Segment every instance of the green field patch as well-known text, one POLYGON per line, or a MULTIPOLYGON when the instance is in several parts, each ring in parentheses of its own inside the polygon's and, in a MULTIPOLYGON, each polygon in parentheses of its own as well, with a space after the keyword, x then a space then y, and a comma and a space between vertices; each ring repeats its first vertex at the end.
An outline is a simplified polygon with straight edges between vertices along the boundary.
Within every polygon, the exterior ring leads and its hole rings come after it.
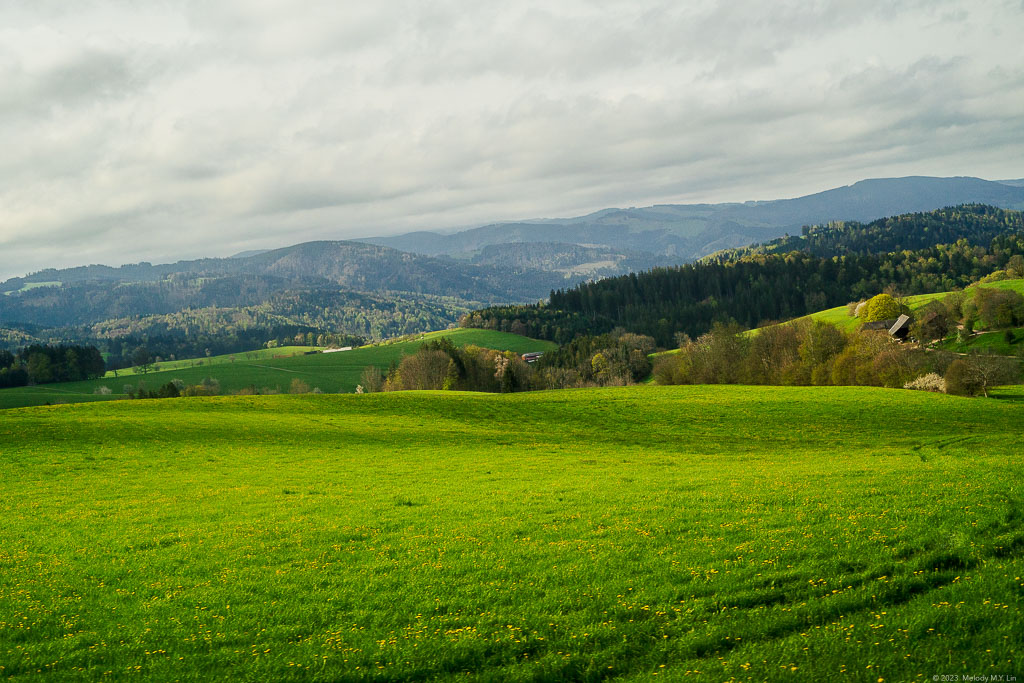
POLYGON ((81 404, 6 411, 0 421, 0 660, 5 678, 71 680, 136 677, 143 680, 590 680, 697 675, 699 680, 917 680, 944 671, 1015 672, 1024 624, 1024 500, 1019 442, 1024 404, 859 387, 640 387, 498 395, 440 392, 331 396, 244 396, 81 404))
MULTIPOLYGON (((814 313, 794 319, 795 321, 806 320, 815 320, 828 323, 848 332, 856 331, 860 327, 861 319, 849 315, 848 307, 844 305, 814 313)), ((904 302, 910 309, 912 313, 919 310, 932 301, 940 301, 953 292, 941 292, 908 296, 904 298, 904 302)), ((1024 294, 1024 279, 1015 279, 977 284, 973 286, 1011 290, 1024 294)))
POLYGON ((7 295, 11 295, 32 290, 37 288, 46 287, 60 287, 63 283, 59 281, 42 281, 38 282, 26 282, 20 289, 11 291, 3 292, 7 295))
POLYGON ((938 348, 959 353, 976 352, 999 355, 1015 355, 1024 343, 1024 328, 1012 328, 1008 330, 1001 330, 976 334, 961 342, 954 337, 944 340, 935 346, 938 348), (1012 341, 1007 340, 1007 331, 1012 335, 1012 341))
POLYGON ((109 371, 105 374, 104 378, 119 378, 147 374, 151 372, 208 367, 220 364, 231 364, 238 362, 286 358, 303 355, 307 353, 321 350, 321 347, 309 346, 282 346, 284 347, 264 348, 241 352, 205 357, 175 360, 166 360, 154 361, 153 365, 155 369, 142 373, 135 367, 109 371))
POLYGON ((416 352, 425 342, 447 336, 458 346, 473 345, 521 353, 554 349, 556 344, 498 331, 460 328, 421 335, 395 342, 366 346, 347 351, 307 355, 301 351, 304 347, 286 347, 282 349, 266 349, 253 352, 254 358, 247 358, 245 353, 232 354, 235 359, 232 363, 229 356, 217 357, 226 360, 210 364, 204 362, 178 361, 179 367, 167 370, 162 362, 159 371, 144 374, 108 375, 101 379, 0 390, 0 409, 36 405, 127 398, 126 386, 134 392, 141 381, 149 391, 176 379, 188 385, 200 384, 207 377, 217 379, 223 394, 252 388, 263 393, 287 393, 293 380, 298 379, 326 393, 352 393, 359 384, 364 368, 372 365, 383 371, 406 356, 416 352), (102 387, 110 391, 107 395, 95 394, 102 387))

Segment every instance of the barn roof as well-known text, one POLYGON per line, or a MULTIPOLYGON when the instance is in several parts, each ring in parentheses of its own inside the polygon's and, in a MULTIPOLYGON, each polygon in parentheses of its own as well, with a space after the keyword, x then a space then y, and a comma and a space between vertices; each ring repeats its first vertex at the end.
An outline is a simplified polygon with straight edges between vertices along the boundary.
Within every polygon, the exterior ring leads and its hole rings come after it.
POLYGON ((909 325, 911 321, 911 317, 905 314, 901 314, 891 327, 888 329, 890 335, 895 336, 901 333, 901 332, 905 334, 909 329, 909 325))
POLYGON ((867 322, 861 325, 861 330, 889 330, 899 319, 890 319, 888 320, 883 320, 879 321, 867 322))

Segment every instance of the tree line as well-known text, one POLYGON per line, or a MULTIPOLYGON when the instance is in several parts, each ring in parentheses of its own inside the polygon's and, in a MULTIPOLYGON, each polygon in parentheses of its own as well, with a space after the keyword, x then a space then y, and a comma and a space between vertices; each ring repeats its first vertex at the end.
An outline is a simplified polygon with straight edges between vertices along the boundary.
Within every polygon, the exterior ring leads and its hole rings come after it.
POLYGON ((985 393, 993 385, 1020 382, 1022 364, 1016 359, 975 354, 966 356, 901 345, 883 331, 859 331, 848 333, 824 322, 803 320, 765 328, 746 334, 738 326, 718 323, 708 332, 693 340, 686 339, 677 353, 663 355, 655 362, 654 379, 660 384, 841 385, 917 388, 966 395, 985 393))
POLYGON ((547 352, 535 363, 528 363, 516 352, 487 349, 471 345, 457 347, 446 337, 423 344, 417 352, 404 358, 386 370, 371 366, 363 371, 358 392, 409 390, 455 390, 503 393, 521 391, 598 386, 621 386, 641 381, 649 375, 651 367, 647 354, 655 347, 653 338, 617 330, 609 334, 579 337, 571 343, 552 352, 547 352))
POLYGON ((0 387, 11 387, 58 382, 76 381, 101 377, 105 372, 105 362, 100 352, 95 346, 63 345, 54 346, 33 344, 15 353, 5 350, 0 350, 0 387))

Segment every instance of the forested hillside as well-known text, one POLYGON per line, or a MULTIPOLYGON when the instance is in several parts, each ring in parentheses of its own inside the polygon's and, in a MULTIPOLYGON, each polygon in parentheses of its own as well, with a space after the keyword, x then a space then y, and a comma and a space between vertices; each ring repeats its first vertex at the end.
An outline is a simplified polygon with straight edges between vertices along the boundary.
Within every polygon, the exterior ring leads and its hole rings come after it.
MULTIPOLYGON (((293 343, 298 334, 310 345, 347 344, 364 340, 375 340, 449 327, 471 308, 459 299, 426 296, 412 297, 394 293, 372 294, 349 292, 326 288, 287 291, 271 294, 265 301, 249 306, 205 306, 143 316, 119 316, 91 324, 50 327, 29 326, 11 329, 0 329, 0 347, 14 351, 30 343, 59 343, 71 339, 96 346, 109 356, 112 368, 124 365, 136 347, 145 346, 156 356, 199 357, 209 354, 233 353, 263 346, 268 342, 293 343)), ((75 315, 73 302, 67 302, 68 314, 75 315)), ((160 287, 152 283, 140 287, 160 287)))
POLYGON ((714 322, 732 320, 750 328, 767 321, 786 319, 873 295, 892 285, 907 294, 944 291, 962 287, 1001 268, 1024 268, 1018 257, 1024 254, 1024 218, 1021 213, 974 205, 920 214, 907 215, 862 226, 852 223, 848 241, 843 226, 836 225, 824 230, 818 248, 833 255, 822 257, 805 251, 774 252, 774 243, 750 252, 679 267, 655 269, 552 292, 546 305, 493 307, 476 312, 462 319, 465 326, 501 329, 564 343, 580 334, 594 334, 622 327, 632 332, 652 335, 660 346, 674 346, 677 333, 696 336, 709 330, 714 322), (928 241, 921 234, 937 235, 931 246, 913 250, 887 251, 888 245, 909 239, 928 241), (882 253, 870 253, 870 240, 876 240, 882 253), (986 243, 977 243, 994 234, 986 243))
MULTIPOLYGON (((545 294, 544 288, 563 283, 562 278, 538 272, 527 278, 511 277, 518 273, 491 266, 486 268, 460 261, 409 254, 387 247, 344 241, 309 242, 239 258, 205 259, 155 265, 148 263, 130 264, 116 268, 100 265, 44 270, 22 278, 13 278, 0 285, 0 292, 18 292, 11 300, 0 300, 0 313, 6 321, 13 318, 6 312, 19 299, 59 294, 61 290, 73 285, 150 283, 165 286, 186 283, 194 287, 210 280, 224 280, 224 289, 232 291, 240 285, 247 289, 258 287, 265 291, 279 291, 300 286, 332 284, 344 289, 370 292, 397 291, 429 295, 454 296, 472 301, 508 301, 537 299, 545 294), (52 287, 25 289, 35 283, 54 283, 52 287)), ((204 295, 204 291, 189 291, 188 296, 204 295)))
POLYGON ((522 242, 487 245, 470 260, 475 264, 501 267, 521 271, 537 270, 560 273, 568 280, 575 282, 583 278, 596 278, 613 276, 647 269, 661 265, 675 265, 679 260, 672 257, 653 255, 649 253, 600 246, 547 242, 522 242))
POLYGON ((759 254, 777 254, 798 251, 825 258, 854 254, 874 254, 923 249, 939 244, 952 244, 964 238, 970 245, 988 245, 995 237, 1010 232, 1021 232, 1024 228, 1021 212, 1004 210, 984 205, 963 205, 925 213, 905 214, 864 223, 853 221, 842 221, 804 227, 801 235, 782 237, 763 244, 717 252, 705 258, 705 262, 728 262, 759 254))
POLYGON ((45 271, 26 278, 13 278, 0 286, 0 325, 13 329, 44 328, 77 328, 57 334, 81 339, 81 328, 104 324, 108 327, 121 325, 111 321, 168 316, 199 309, 237 309, 245 315, 254 310, 283 319, 273 321, 275 325, 292 325, 374 338, 444 328, 465 312, 486 303, 536 301, 554 286, 566 283, 565 274, 497 265, 479 265, 403 253, 384 247, 344 242, 322 242, 304 244, 242 258, 198 260, 167 265, 136 264, 117 268, 97 266, 45 271))
POLYGON ((565 273, 536 270, 519 263, 475 264, 408 254, 384 247, 348 242, 313 242, 239 258, 195 260, 163 265, 144 263, 120 267, 92 266, 40 272, 28 277, 11 279, 0 286, 0 346, 14 350, 27 343, 72 341, 96 344, 116 357, 125 343, 150 343, 168 353, 200 355, 209 347, 227 354, 293 335, 344 335, 375 339, 446 328, 472 309, 491 302, 538 301, 551 287, 566 283, 565 273))

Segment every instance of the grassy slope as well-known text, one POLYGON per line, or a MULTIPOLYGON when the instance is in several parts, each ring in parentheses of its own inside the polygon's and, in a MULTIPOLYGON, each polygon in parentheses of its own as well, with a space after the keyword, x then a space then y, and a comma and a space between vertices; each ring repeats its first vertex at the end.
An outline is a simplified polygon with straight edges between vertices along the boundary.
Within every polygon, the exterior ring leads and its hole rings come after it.
POLYGON ((326 392, 348 393, 354 391, 364 368, 372 364, 386 371, 390 363, 414 352, 427 340, 447 337, 460 346, 471 344, 485 347, 519 352, 548 350, 555 347, 553 343, 491 330, 456 329, 430 333, 408 340, 363 347, 345 352, 252 360, 245 359, 245 353, 235 354, 236 362, 151 372, 143 376, 132 376, 0 390, 0 409, 63 402, 95 401, 123 398, 125 384, 137 385, 140 380, 149 388, 155 388, 173 379, 179 379, 188 384, 197 384, 207 377, 217 378, 224 392, 232 392, 254 385, 258 388, 287 392, 293 379, 298 378, 326 392), (107 386, 113 393, 109 396, 98 396, 93 393, 99 386, 107 386))
MULTIPOLYGON (((242 352, 208 357, 184 359, 171 361, 162 361, 156 364, 159 370, 174 370, 187 368, 204 367, 220 364, 227 364, 239 361, 256 360, 265 360, 302 355, 308 351, 318 350, 322 347, 308 346, 283 346, 285 347, 265 348, 242 352)), ((116 371, 107 371, 105 378, 126 377, 138 374, 134 368, 130 368, 116 371)))
MULTIPOLYGON (((860 319, 849 316, 847 307, 844 305, 803 316, 793 320, 817 320, 831 324, 847 332, 854 332, 860 327, 860 319)), ((923 307, 933 300, 941 300, 951 292, 936 293, 908 296, 905 300, 911 311, 915 311, 923 307)), ((987 283, 978 286, 1013 290, 1024 294, 1024 280, 1008 280, 999 282, 987 283)), ((974 340, 966 346, 990 346, 998 353, 1014 353, 1004 344, 999 344, 998 340, 991 338, 984 341, 974 340)), ((662 355, 678 354, 679 349, 671 349, 666 351, 650 355, 652 360, 662 355)), ((954 345, 950 346, 951 350, 965 352, 968 348, 954 345)), ((752 330, 744 334, 757 334, 752 330)))
POLYGON ((1024 328, 1011 328, 1014 335, 1014 343, 1008 343, 1005 338, 1006 330, 982 333, 972 337, 963 342, 959 342, 954 338, 947 339, 937 345, 938 348, 961 353, 975 352, 988 353, 1007 356, 1017 354, 1022 347, 1024 340, 1024 328))
MULTIPOLYGON (((847 331, 855 331, 859 326, 860 320, 849 316, 846 305, 814 313, 797 319, 799 320, 806 319, 819 320, 827 322, 847 331)), ((941 300, 951 292, 916 295, 906 297, 906 301, 911 311, 915 311, 935 300, 941 300)), ((1024 294, 1024 280, 1007 280, 997 282, 985 283, 978 286, 1012 290, 1024 294)))
POLYGON ((40 282, 29 282, 24 284, 19 290, 15 290, 3 292, 8 295, 12 295, 21 292, 29 291, 41 287, 46 287, 59 286, 63 283, 59 281, 42 281, 40 282))
POLYGON ((1018 447, 1024 404, 865 388, 636 387, 510 395, 422 393, 357 396, 271 396, 86 404, 8 411, 0 425, 0 675, 26 681, 45 671, 59 680, 135 676, 145 680, 591 680, 699 673, 702 680, 919 680, 942 672, 1017 673, 1024 622, 1024 471, 1018 447))

